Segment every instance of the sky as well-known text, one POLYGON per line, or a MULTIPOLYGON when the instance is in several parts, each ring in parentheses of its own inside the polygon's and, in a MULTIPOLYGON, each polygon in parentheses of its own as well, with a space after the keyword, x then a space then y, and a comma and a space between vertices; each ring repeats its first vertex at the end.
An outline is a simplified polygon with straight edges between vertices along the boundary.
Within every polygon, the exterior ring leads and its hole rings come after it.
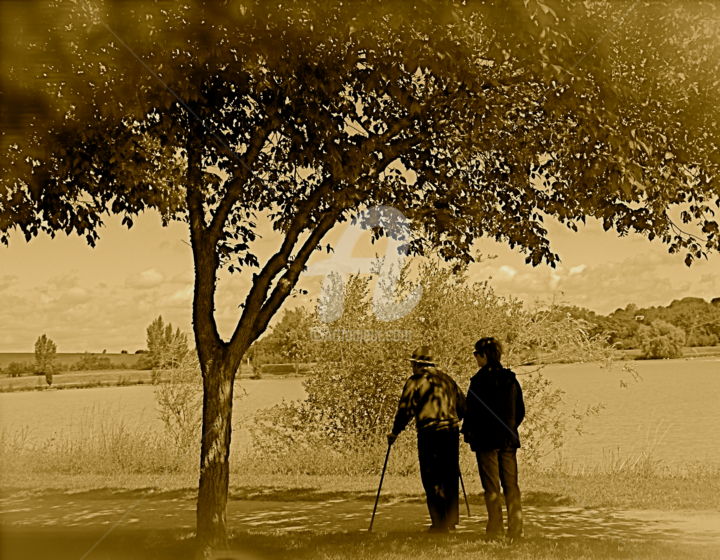
MULTIPOLYGON (((133 229, 127 230, 115 216, 108 219, 96 248, 89 248, 81 238, 58 235, 54 240, 44 235, 28 243, 20 236, 13 236, 9 247, 0 247, 0 352, 32 352, 36 338, 44 333, 56 342, 59 352, 115 352, 145 348, 145 329, 157 315, 190 333, 193 266, 186 225, 177 223, 163 228, 156 213, 139 216, 133 229)), ((591 222, 577 234, 553 223, 548 227, 551 244, 563 261, 556 269, 542 265, 534 268, 524 263, 524 256, 492 241, 481 241, 477 248, 488 257, 470 267, 469 274, 473 280, 488 280, 498 294, 518 297, 531 305, 554 302, 583 306, 605 315, 632 302, 641 307, 669 304, 673 299, 692 296, 708 299, 720 296, 720 255, 687 268, 681 255, 670 255, 661 243, 633 235, 621 238, 591 222)), ((219 283, 216 316, 221 334, 227 338, 241 311, 238 307, 249 287, 247 275, 222 274, 219 283)), ((311 273, 302 280, 301 287, 309 290, 308 303, 318 298, 322 279, 317 266, 330 257, 317 255, 311 263, 311 273)), ((367 234, 351 245, 353 257, 370 257, 384 246, 371 246, 367 234)), ((279 244, 279 235, 268 233, 258 243, 258 255, 266 259, 279 244)), ((331 241, 337 241, 343 234, 342 226, 328 234, 331 241)), ((289 305, 304 303, 295 299, 289 305)))

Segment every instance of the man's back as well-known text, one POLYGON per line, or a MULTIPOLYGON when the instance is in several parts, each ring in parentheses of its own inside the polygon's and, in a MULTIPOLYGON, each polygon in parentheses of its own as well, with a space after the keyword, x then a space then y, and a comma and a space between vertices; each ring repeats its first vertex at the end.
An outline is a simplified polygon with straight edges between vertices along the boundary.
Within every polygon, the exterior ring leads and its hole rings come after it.
POLYGON ((513 372, 498 365, 487 365, 472 377, 468 393, 468 407, 463 430, 466 439, 473 449, 516 448, 521 446, 517 429, 524 417, 525 411, 521 388, 513 372))
POLYGON ((393 429, 394 434, 403 430, 411 418, 415 417, 418 430, 432 429, 436 430, 457 427, 464 414, 465 406, 465 397, 455 381, 443 371, 433 366, 427 366, 412 375, 407 381, 402 393, 393 429))

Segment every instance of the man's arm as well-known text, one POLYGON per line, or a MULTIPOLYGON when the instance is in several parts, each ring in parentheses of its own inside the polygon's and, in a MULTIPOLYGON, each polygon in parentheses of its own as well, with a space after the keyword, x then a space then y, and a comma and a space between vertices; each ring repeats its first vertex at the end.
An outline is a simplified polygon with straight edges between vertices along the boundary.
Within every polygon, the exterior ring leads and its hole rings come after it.
POLYGON ((393 424, 391 435, 397 437, 404 429, 415 414, 415 401, 414 396, 417 385, 415 380, 412 376, 406 382, 402 392, 393 424))

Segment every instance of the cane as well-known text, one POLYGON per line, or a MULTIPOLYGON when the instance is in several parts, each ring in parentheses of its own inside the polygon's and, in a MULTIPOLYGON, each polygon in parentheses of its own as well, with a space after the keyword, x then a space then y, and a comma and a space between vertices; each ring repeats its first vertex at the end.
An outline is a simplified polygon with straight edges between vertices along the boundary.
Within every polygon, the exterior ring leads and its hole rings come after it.
POLYGON ((388 462, 391 447, 393 443, 388 443, 388 447, 384 462, 383 468, 377 493, 370 524, 368 531, 371 532, 372 530, 375 516, 380 495, 381 489, 385 474, 388 462))
POLYGON ((466 505, 468 517, 472 517, 471 516, 468 499, 465 488, 463 479, 462 474, 460 470, 458 470, 459 477, 460 483, 463 493, 466 505))

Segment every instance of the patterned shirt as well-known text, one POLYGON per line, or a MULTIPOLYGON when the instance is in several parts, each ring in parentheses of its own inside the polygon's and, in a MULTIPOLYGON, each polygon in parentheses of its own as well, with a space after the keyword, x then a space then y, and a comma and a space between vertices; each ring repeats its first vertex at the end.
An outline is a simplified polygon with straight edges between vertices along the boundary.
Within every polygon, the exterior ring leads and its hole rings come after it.
POLYGON ((418 431, 447 429, 457 427, 464 415, 465 409, 465 396, 454 380, 448 375, 434 366, 427 366, 411 376, 407 381, 403 389, 393 426, 392 433, 399 434, 407 425, 411 419, 415 418, 418 431))

